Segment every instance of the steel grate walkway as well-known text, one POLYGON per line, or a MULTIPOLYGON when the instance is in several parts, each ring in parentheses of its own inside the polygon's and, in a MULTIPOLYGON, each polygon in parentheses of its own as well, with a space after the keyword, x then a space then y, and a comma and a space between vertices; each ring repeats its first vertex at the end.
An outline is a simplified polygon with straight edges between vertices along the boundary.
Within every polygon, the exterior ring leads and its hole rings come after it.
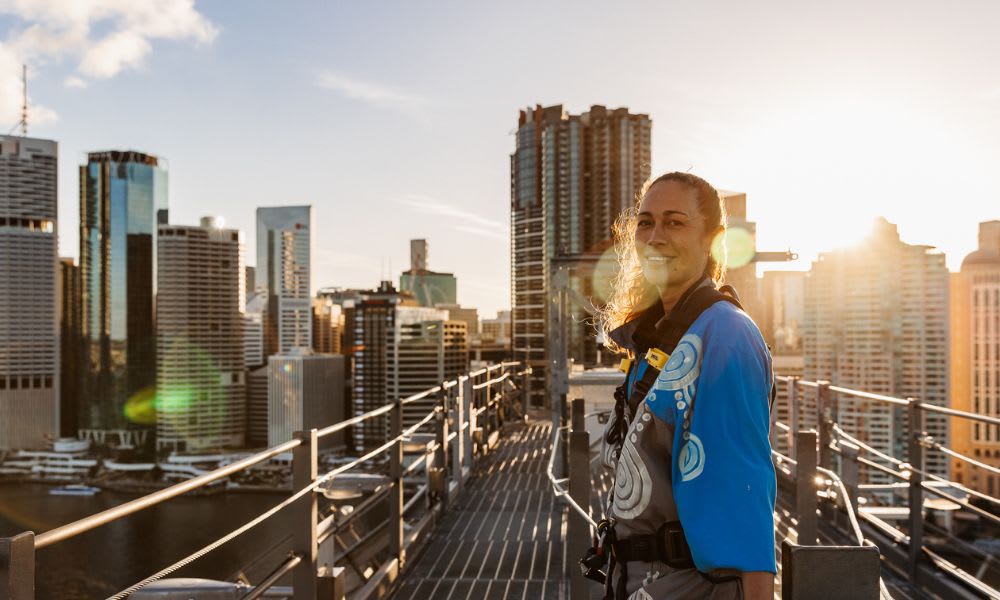
POLYGON ((417 561, 409 566, 392 598, 396 600, 411 600, 548 599, 566 597, 564 543, 567 512, 552 494, 546 471, 552 429, 550 422, 531 420, 527 424, 511 426, 504 434, 496 451, 486 458, 434 532, 417 561))

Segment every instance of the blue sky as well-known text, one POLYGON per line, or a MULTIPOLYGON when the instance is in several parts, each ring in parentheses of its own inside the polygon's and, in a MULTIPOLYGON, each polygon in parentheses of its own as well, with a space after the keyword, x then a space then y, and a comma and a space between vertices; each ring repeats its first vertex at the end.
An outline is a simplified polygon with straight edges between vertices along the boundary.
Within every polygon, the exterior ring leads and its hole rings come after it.
POLYGON ((559 3, 243 2, 36 0, 0 3, 0 119, 9 130, 17 119, 19 61, 29 62, 33 123, 28 133, 60 142, 60 249, 62 255, 77 255, 77 168, 88 150, 132 147, 169 160, 171 222, 194 223, 204 214, 220 215, 247 234, 247 257, 254 257, 254 210, 257 205, 314 204, 313 285, 372 286, 391 269, 393 281, 408 264, 408 239, 428 238, 431 268, 457 274, 460 301, 488 316, 508 304, 509 157, 519 107, 560 102, 575 113, 595 104, 628 107, 653 118, 653 172, 690 169, 724 189, 745 191, 763 249, 793 248, 803 257, 794 268, 806 268, 817 253, 860 238, 876 214, 898 223, 904 241, 940 247, 952 268, 974 247, 977 221, 999 218, 997 157, 1000 152, 1000 39, 994 33, 1000 7, 990 2, 967 2, 960 13, 934 2, 754 2, 559 3))

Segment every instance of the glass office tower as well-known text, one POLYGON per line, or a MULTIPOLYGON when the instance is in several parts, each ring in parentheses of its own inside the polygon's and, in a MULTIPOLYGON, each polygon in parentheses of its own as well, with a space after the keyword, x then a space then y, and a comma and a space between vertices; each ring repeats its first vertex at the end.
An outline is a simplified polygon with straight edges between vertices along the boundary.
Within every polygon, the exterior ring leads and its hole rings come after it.
POLYGON ((80 167, 80 261, 83 304, 82 326, 85 354, 82 375, 80 416, 82 432, 98 441, 118 445, 130 445, 141 441, 125 432, 152 427, 155 421, 154 399, 156 372, 155 300, 157 225, 167 223, 167 171, 161 158, 133 151, 105 151, 88 154, 88 163, 80 167))

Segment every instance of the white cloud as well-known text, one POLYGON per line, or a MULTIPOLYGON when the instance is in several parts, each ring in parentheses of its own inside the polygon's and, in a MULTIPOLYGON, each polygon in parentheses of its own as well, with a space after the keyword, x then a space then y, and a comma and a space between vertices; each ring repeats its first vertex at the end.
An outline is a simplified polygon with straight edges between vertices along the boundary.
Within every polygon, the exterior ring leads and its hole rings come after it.
POLYGON ((378 107, 412 113, 417 111, 428 104, 427 99, 419 95, 401 90, 379 83, 358 79, 328 70, 324 70, 318 74, 316 84, 320 87, 326 89, 344 97, 378 107))
POLYGON ((478 213, 470 211, 460 207, 452 205, 437 199, 425 196, 410 194, 396 201, 410 207, 421 213, 442 216, 464 221, 486 227, 502 230, 506 227, 505 223, 485 217, 478 213))
MULTIPOLYGON (((19 119, 20 95, 20 64, 27 63, 31 70, 59 61, 70 60, 76 63, 75 72, 63 82, 68 87, 85 87, 88 79, 104 79, 116 76, 125 69, 140 67, 152 50, 154 40, 189 41, 199 44, 212 43, 219 30, 197 11, 192 0, 0 0, 0 15, 14 17, 6 39, 0 42, 0 123, 19 119)), ((35 125, 55 118, 55 113, 50 109, 30 103, 29 119, 35 125)))
POLYGON ((71 88, 83 88, 87 87, 88 83, 84 80, 80 78, 75 76, 71 76, 64 80, 64 86, 71 88))

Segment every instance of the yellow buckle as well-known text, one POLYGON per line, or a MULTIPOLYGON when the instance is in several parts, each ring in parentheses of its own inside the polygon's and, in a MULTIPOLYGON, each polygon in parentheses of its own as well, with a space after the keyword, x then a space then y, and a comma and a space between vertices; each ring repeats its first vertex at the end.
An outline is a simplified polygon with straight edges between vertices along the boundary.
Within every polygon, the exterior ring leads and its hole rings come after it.
POLYGON ((625 358, 620 361, 619 370, 624 373, 628 373, 632 363, 632 359, 628 358, 625 358))
POLYGON ((645 358, 648 364, 656 369, 661 370, 669 359, 669 355, 661 350, 654 348, 650 348, 647 352, 645 358))

